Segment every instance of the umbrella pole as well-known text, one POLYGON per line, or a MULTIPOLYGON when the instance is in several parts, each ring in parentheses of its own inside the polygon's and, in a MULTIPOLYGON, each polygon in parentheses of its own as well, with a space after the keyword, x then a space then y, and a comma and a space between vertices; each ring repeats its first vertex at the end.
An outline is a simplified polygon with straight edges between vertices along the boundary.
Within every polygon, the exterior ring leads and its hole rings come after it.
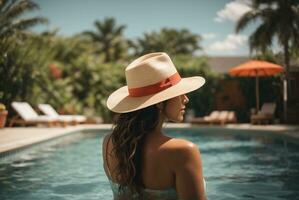
POLYGON ((284 76, 283 83, 283 100, 284 114, 283 112, 284 116, 284 121, 287 122, 287 81, 285 77, 284 76))
POLYGON ((259 110, 259 80, 257 75, 256 77, 256 112, 260 111, 259 110))

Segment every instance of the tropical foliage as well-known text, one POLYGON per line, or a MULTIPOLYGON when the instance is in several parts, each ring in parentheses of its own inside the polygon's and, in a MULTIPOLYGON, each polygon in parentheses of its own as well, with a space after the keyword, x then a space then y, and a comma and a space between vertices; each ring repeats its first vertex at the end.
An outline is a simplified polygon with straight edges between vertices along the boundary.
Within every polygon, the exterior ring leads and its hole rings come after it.
POLYGON ((32 43, 33 39, 32 35, 24 32, 34 25, 47 22, 46 18, 38 17, 28 18, 24 19, 20 16, 30 11, 38 9, 38 5, 31 1, 23 1, 1 0, 0 3, 0 78, 1 82, 0 87, 0 100, 9 107, 11 101, 16 100, 19 98, 24 98, 30 94, 34 82, 34 78, 38 75, 38 70, 34 69, 43 63, 45 58, 35 53, 37 48, 38 50, 42 44, 32 43))
POLYGON ((283 48, 284 56, 284 62, 286 69, 286 74, 288 78, 290 63, 290 50, 291 46, 297 46, 299 42, 299 1, 291 0, 251 0, 251 10, 244 14, 238 21, 236 25, 236 32, 240 32, 251 23, 259 19, 261 22, 254 32, 253 32, 249 38, 249 43, 251 50, 255 50, 265 52, 269 46, 271 46, 275 37, 283 48))
MULTIPOLYGON (((58 29, 37 34, 25 32, 29 27, 47 20, 43 18, 22 19, 21 14, 27 11, 37 9, 37 5, 33 2, 24 0, 25 1, 1 1, 1 23, 6 26, 1 26, 1 44, 0 49, 1 53, 0 66, 0 101, 10 107, 11 102, 16 100, 27 101, 34 105, 45 102, 51 104, 62 113, 80 112, 91 115, 100 115, 108 122, 113 114, 107 110, 105 102, 108 95, 118 87, 125 85, 124 68, 128 63, 129 58, 128 51, 128 40, 122 36, 126 26, 116 24, 114 18, 107 18, 102 21, 95 21, 96 32, 89 31, 70 37, 63 37, 58 35, 58 29), (18 22, 13 22, 17 18, 21 18, 18 22)), ((140 53, 148 51, 168 51, 172 54, 177 55, 174 60, 182 74, 187 76, 193 74, 210 77, 210 72, 205 59, 191 56, 199 47, 200 37, 186 30, 162 29, 160 33, 153 33, 150 37, 158 42, 153 42, 140 39, 140 47, 135 44, 136 52, 140 53), (166 45, 164 49, 159 45, 166 45)), ((196 99, 191 107, 197 110, 205 110, 211 106, 210 100, 202 100, 206 106, 201 107, 198 94, 191 98, 196 99)), ((211 90, 207 88, 201 92, 209 94, 211 90)), ((202 95, 207 97, 211 95, 202 95)))
POLYGON ((29 0, 18 1, 14 0, 1 0, 0 3, 0 41, 4 40, 8 37, 17 33, 25 33, 19 31, 24 31, 33 26, 37 24, 44 23, 48 22, 46 21, 48 20, 42 17, 35 17, 31 18, 21 19, 20 18, 23 14, 33 10, 39 9, 38 5, 35 3, 29 0))
POLYGON ((189 30, 185 29, 178 30, 171 28, 163 28, 158 32, 144 33, 143 37, 139 38, 135 41, 131 41, 130 43, 134 50, 136 55, 141 55, 152 52, 162 52, 160 51, 166 52, 171 55, 183 54, 187 55, 191 55, 201 48, 199 44, 201 40, 201 38, 199 35, 191 33, 189 30))
POLYGON ((104 62, 109 62, 117 60, 124 58, 127 54, 127 44, 126 40, 124 40, 123 36, 123 32, 125 28, 125 26, 123 25, 117 26, 114 18, 107 18, 102 21, 100 21, 96 20, 94 24, 96 28, 96 32, 91 31, 87 31, 83 32, 83 35, 87 36, 89 38, 94 42, 95 42, 97 48, 96 49, 95 53, 99 54, 104 53, 104 62))

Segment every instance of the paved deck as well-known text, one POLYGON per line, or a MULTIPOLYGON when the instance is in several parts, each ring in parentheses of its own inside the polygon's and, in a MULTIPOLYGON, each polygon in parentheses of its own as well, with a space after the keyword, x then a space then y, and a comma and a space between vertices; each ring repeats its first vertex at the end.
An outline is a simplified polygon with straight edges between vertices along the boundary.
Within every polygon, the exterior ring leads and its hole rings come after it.
MULTIPOLYGON (((93 130, 91 129, 98 130, 100 129, 105 130, 110 130, 112 126, 109 124, 100 124, 96 125, 83 125, 64 127, 66 128, 58 127, 49 128, 45 127, 37 127, 15 128, 8 128, 0 129, 0 153, 4 153, 7 152, 24 147, 51 139, 69 134, 78 131, 87 130, 85 129, 93 130)), ((210 127, 218 128, 250 130, 269 131, 277 132, 277 134, 280 134, 295 138, 299 140, 299 126, 272 125, 261 125, 239 124, 234 125, 218 126, 198 126, 204 128, 210 127)), ((169 128, 175 128, 198 127, 196 126, 192 126, 189 124, 179 123, 181 124, 169 123, 164 125, 164 127, 169 128)))
POLYGON ((83 125, 64 127, 66 128, 60 127, 50 127, 52 128, 44 127, 28 127, 8 128, 0 129, 0 153, 7 152, 16 149, 24 147, 30 145, 48 140, 69 134, 77 131, 81 131, 85 129, 110 129, 112 125, 108 124, 103 124, 99 125, 83 125))

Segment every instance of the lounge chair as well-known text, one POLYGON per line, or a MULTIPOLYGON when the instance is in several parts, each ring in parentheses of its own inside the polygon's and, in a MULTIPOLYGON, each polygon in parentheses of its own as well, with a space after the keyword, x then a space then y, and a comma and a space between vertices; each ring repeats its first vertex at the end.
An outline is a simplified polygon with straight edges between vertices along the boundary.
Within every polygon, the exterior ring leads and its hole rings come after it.
POLYGON ((20 124, 24 126, 29 125, 44 124, 50 127, 58 123, 58 120, 52 117, 46 116, 43 115, 43 116, 37 114, 31 106, 26 102, 13 102, 11 105, 17 113, 18 115, 12 118, 9 124, 10 127, 14 125, 15 124, 20 124))
POLYGON ((274 113, 276 108, 276 104, 274 103, 264 103, 262 106, 261 110, 256 114, 251 115, 251 124, 260 124, 264 123, 267 124, 271 122, 274 118, 274 113))
POLYGON ((50 104, 39 104, 38 107, 44 114, 50 117, 57 118, 61 120, 67 120, 71 121, 75 124, 82 123, 86 122, 87 118, 85 116, 81 115, 61 115, 58 113, 56 111, 50 104))
POLYGON ((235 112, 233 111, 229 111, 227 118, 227 123, 237 123, 237 117, 235 112))
POLYGON ((202 117, 195 117, 191 119, 190 118, 190 123, 193 124, 212 124, 218 117, 220 113, 219 111, 212 111, 210 114, 210 115, 202 117))
POLYGON ((217 118, 213 120, 212 124, 219 124, 224 125, 230 123, 237 123, 236 114, 234 111, 230 111, 224 110, 223 111, 219 111, 219 114, 217 118))
POLYGON ((234 111, 229 111, 223 110, 225 111, 212 111, 210 114, 210 115, 200 118, 194 118, 190 120, 190 123, 195 124, 219 124, 223 125, 227 123, 235 123, 237 122, 236 117, 236 115, 234 111))
POLYGON ((214 119, 213 123, 218 124, 224 125, 226 123, 228 115, 228 111, 218 111, 220 112, 217 118, 215 119, 214 119))

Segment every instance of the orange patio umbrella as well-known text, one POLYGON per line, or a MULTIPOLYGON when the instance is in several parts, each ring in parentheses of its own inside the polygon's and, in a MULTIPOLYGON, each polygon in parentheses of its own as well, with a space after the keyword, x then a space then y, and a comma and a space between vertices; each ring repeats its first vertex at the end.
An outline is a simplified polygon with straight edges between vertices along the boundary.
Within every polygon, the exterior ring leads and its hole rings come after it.
POLYGON ((275 75, 284 71, 284 69, 282 66, 268 62, 264 61, 256 60, 252 60, 237 66, 233 68, 229 71, 230 76, 250 77, 255 77, 256 79, 256 106, 257 112, 259 109, 259 77, 271 76, 275 75))

